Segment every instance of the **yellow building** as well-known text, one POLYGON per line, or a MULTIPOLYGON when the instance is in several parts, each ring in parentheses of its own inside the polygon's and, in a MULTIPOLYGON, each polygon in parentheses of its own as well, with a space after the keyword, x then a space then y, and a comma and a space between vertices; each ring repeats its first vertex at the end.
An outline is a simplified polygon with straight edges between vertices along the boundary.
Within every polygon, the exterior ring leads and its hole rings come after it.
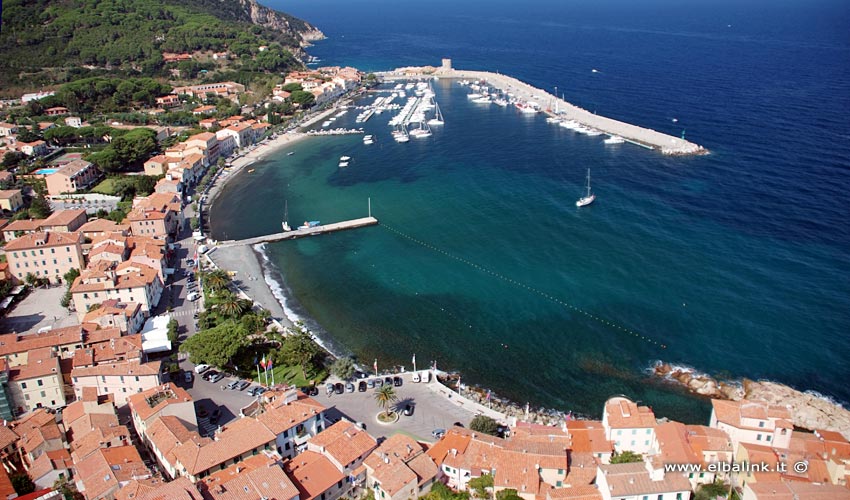
POLYGON ((29 351, 27 363, 10 369, 8 387, 15 413, 19 415, 40 408, 56 408, 66 405, 63 380, 59 363, 59 358, 55 356, 53 350, 49 347, 29 351))
POLYGON ((28 274, 32 274, 38 278, 45 278, 53 282, 61 282, 63 275, 72 269, 84 269, 84 258, 82 252, 80 233, 46 232, 37 232, 31 234, 27 234, 8 243, 5 248, 11 272, 14 280, 18 282, 23 282, 28 274))
POLYGON ((20 190, 0 190, 0 209, 11 212, 17 212, 23 205, 23 198, 20 190))

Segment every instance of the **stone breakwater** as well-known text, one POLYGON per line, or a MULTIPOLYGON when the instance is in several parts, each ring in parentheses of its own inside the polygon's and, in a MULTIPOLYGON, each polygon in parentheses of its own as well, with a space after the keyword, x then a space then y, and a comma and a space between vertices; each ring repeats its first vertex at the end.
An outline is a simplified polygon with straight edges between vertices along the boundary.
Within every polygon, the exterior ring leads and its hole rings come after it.
POLYGON ((420 68, 404 68, 377 74, 385 80, 431 77, 463 79, 479 81, 484 81, 519 100, 529 102, 535 102, 545 109, 548 114, 553 114, 551 110, 557 108, 559 117, 569 120, 574 120, 580 124, 626 140, 660 152, 666 155, 696 155, 707 154, 708 150, 701 146, 681 138, 598 115, 568 102, 543 90, 534 87, 513 77, 491 72, 461 70, 446 68, 436 68, 427 66, 420 68))
POLYGON ((738 401, 744 399, 785 406, 791 411, 793 424, 798 427, 810 430, 821 429, 839 432, 850 440, 850 412, 844 407, 817 394, 797 390, 785 385, 768 381, 756 381, 745 379, 739 382, 727 382, 689 368, 659 362, 651 369, 654 375, 682 385, 694 393, 714 398, 738 401))

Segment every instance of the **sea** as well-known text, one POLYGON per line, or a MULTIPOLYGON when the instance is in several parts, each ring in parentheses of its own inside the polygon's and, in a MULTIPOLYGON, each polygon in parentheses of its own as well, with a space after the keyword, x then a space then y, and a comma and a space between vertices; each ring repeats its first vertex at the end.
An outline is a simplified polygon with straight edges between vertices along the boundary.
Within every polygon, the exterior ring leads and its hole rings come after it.
MULTIPOLYGON (((517 403, 599 417, 606 398, 622 394, 653 408, 656 414, 691 423, 708 423, 710 403, 647 373, 659 359, 731 380, 768 379, 815 392, 841 403, 850 402, 850 86, 850 10, 842 0, 713 0, 673 1, 482 0, 410 2, 383 0, 264 0, 265 4, 309 21, 329 37, 307 50, 324 65, 354 66, 365 71, 438 64, 449 57, 454 67, 506 73, 596 113, 686 138, 709 149, 705 156, 670 157, 629 144, 613 145, 546 123, 545 117, 468 101, 468 89, 450 80, 431 81, 446 122, 429 138, 398 145, 390 136, 389 112, 373 116, 364 126, 377 142, 367 147, 358 135, 312 138, 271 155, 231 181, 211 211, 214 238, 241 238, 279 231, 286 205, 291 225, 314 220, 331 222, 373 214, 381 223, 377 226, 260 247, 269 280, 291 317, 304 321, 333 352, 385 370, 436 367, 460 373, 463 385, 479 385, 517 403), (579 210, 574 203, 583 193, 589 168, 596 202, 579 210), (353 157, 348 169, 336 166, 342 155, 353 157)), ((335 120, 333 127, 355 127, 356 108, 335 120)), ((376 93, 354 103, 371 103, 376 93)))

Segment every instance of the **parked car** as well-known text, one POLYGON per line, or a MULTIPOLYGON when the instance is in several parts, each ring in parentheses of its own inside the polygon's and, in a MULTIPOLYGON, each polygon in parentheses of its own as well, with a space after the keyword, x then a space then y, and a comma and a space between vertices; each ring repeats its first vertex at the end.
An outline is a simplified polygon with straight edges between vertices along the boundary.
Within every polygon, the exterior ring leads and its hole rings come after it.
POLYGON ((213 377, 219 374, 219 372, 215 370, 208 370, 202 377, 203 379, 208 381, 212 379, 212 377, 213 377))
POLYGON ((302 393, 303 393, 308 396, 314 396, 318 395, 318 390, 319 389, 314 386, 306 386, 301 388, 302 393))
POLYGON ((403 410, 403 414, 406 416, 412 416, 414 412, 415 406, 415 405, 411 403, 407 403, 409 404, 406 404, 403 410))
POLYGON ((247 389, 249 390, 245 393, 252 397, 256 395, 257 395, 257 389, 260 387, 258 386, 254 386, 249 389, 247 389))
POLYGON ((201 374, 207 371, 211 368, 209 365, 205 364, 198 364, 200 365, 196 365, 194 369, 196 374, 201 374))
POLYGON ((195 301, 199 299, 200 297, 200 295, 196 292, 193 291, 188 294, 187 295, 187 300, 191 301, 195 301))
POLYGON ((373 379, 369 379, 367 382, 367 388, 369 389, 373 389, 375 386, 375 382, 373 379))
POLYGON ((246 389, 250 384, 250 382, 246 381, 242 381, 239 383, 238 390, 242 391, 246 389))
POLYGON ((372 381, 374 382, 374 386, 375 388, 379 388, 383 386, 383 380, 379 378, 372 381))
POLYGON ((355 387, 353 383, 352 382, 348 382, 345 388, 347 393, 352 393, 355 391, 355 387))
POLYGON ((336 383, 334 386, 334 392, 337 394, 343 394, 345 390, 345 388, 343 384, 341 383, 336 383))
POLYGON ((361 380, 358 384, 358 391, 361 392, 366 392, 367 388, 367 385, 366 381, 361 380))
POLYGON ((419 383, 420 381, 420 377, 419 372, 415 372, 413 373, 411 381, 414 383, 419 383))
POLYGON ((393 378, 388 376, 384 378, 384 385, 387 385, 392 386, 393 384, 393 378))
POLYGON ((212 413, 209 420, 211 424, 217 424, 222 412, 220 408, 216 408, 212 413))
POLYGON ((438 439, 442 438, 445 434, 447 430, 441 428, 435 429, 431 432, 432 436, 438 439))
POLYGON ((227 384, 226 387, 228 389, 233 390, 237 389, 240 383, 240 381, 238 380, 234 380, 227 384))
POLYGON ((191 383, 193 380, 193 375, 191 371, 188 371, 184 372, 184 381, 187 383, 191 383))
POLYGON ((217 372, 216 374, 211 377, 210 377, 209 381, 213 383, 216 383, 224 378, 224 374, 217 372))
POLYGON ((393 385, 397 387, 398 387, 402 386, 403 382, 402 378, 398 376, 395 376, 393 379, 393 385))

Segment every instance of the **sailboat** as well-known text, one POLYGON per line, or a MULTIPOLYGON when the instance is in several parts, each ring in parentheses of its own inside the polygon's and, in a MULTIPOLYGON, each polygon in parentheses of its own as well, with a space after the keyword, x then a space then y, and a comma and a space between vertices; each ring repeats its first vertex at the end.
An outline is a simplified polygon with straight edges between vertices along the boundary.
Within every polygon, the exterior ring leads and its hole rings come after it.
POLYGON ((588 169, 587 176, 587 195, 579 199, 576 203, 576 207, 581 207, 586 206, 592 203, 595 199, 595 194, 591 194, 590 179, 590 169, 588 169))
POLYGON ((284 219, 282 223, 282 228, 284 232, 288 232, 292 230, 288 223, 288 200, 285 200, 285 208, 284 219))
POLYGON ((427 124, 430 125, 443 125, 444 123, 443 117, 438 104, 435 100, 435 105, 436 109, 435 113, 435 117, 428 121, 427 124))

